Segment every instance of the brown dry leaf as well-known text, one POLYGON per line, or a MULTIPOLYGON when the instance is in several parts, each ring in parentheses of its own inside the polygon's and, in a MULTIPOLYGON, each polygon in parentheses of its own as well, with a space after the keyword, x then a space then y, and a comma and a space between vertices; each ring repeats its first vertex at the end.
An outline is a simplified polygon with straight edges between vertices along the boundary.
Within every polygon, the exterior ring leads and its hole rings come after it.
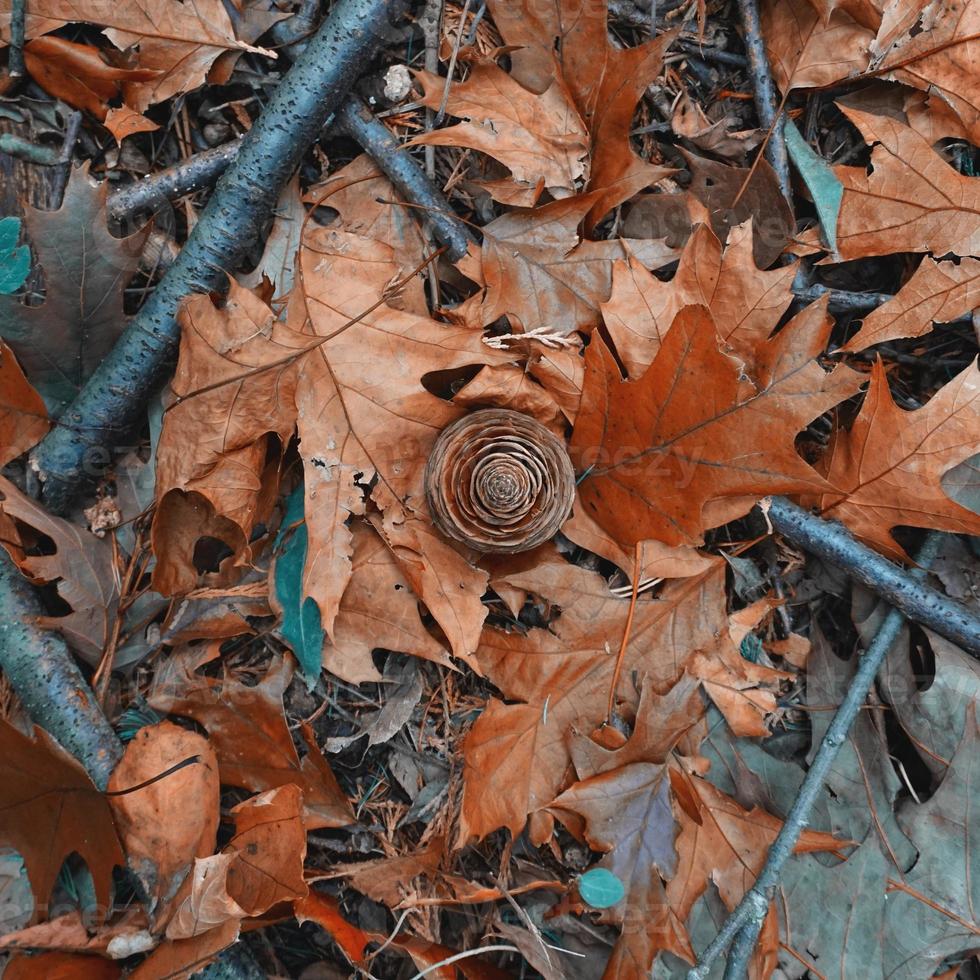
POLYGON ((193 665, 173 654, 166 668, 159 671, 148 701, 156 710, 193 718, 207 730, 219 761, 221 782, 259 792, 294 783, 303 791, 304 819, 307 829, 345 826, 353 822, 353 812, 320 751, 304 731, 307 753, 300 762, 283 714, 282 697, 293 672, 284 659, 274 662, 260 684, 250 687, 227 675, 218 680, 193 674, 193 665))
POLYGON ((451 661, 445 649, 425 628, 420 616, 417 600, 388 544, 372 525, 357 521, 350 527, 353 538, 351 578, 344 593, 336 621, 333 644, 328 640, 323 652, 323 666, 332 673, 353 684, 382 680, 382 676, 374 665, 371 651, 380 648, 402 652, 448 666, 451 661))
POLYGON ((189 939, 203 934, 226 922, 261 915, 276 904, 303 899, 309 892, 302 875, 306 851, 306 832, 302 817, 302 792, 297 784, 286 784, 240 803, 231 810, 236 833, 219 854, 195 860, 192 877, 183 891, 184 898, 167 926, 166 933, 169 940, 189 939))
MULTIPOLYGON (((99 50, 91 45, 79 44, 60 37, 45 36, 33 39, 24 46, 25 65, 32 78, 50 95, 62 99, 75 108, 84 109, 100 120, 105 120, 110 109, 108 102, 119 98, 124 82, 148 82, 158 78, 159 71, 116 67, 106 61, 99 50)), ((157 125, 130 110, 135 115, 152 129, 157 125)), ((129 124, 132 129, 135 120, 130 119, 129 124)))
POLYGON ((811 0, 766 0, 760 6, 762 33, 775 81, 784 93, 793 89, 825 86, 868 69, 871 47, 876 33, 852 19, 841 4, 825 21, 815 10, 811 0))
MULTIPOLYGON (((399 270, 391 246, 348 233, 308 225, 301 253, 301 292, 293 291, 289 316, 328 340, 304 359, 296 393, 301 454, 304 460, 307 523, 309 534, 304 590, 317 601, 325 628, 330 631, 343 590, 350 576, 350 533, 343 523, 353 510, 363 509, 363 489, 377 475, 373 498, 386 513, 386 533, 400 561, 403 547, 408 555, 403 572, 450 640, 454 656, 465 658, 474 651, 482 617, 460 632, 454 611, 446 609, 441 578, 453 579, 452 595, 467 600, 457 583, 474 579, 472 565, 448 548, 438 569, 409 528, 418 523, 421 536, 430 534, 422 484, 423 465, 440 430, 464 413, 452 404, 430 393, 421 381, 426 373, 458 370, 475 364, 508 362, 510 356, 484 346, 479 331, 450 326, 384 305, 345 330, 346 323, 378 302, 399 270), (393 541, 387 529, 401 526, 411 536, 409 541, 393 541)), ((464 618, 474 620, 478 596, 472 597, 464 618)))
MULTIPOLYGON (((889 5, 883 0, 809 0, 825 24, 836 10, 841 10, 848 14, 857 22, 872 31, 877 30, 882 21, 882 9, 889 5)), ((914 2, 920 3, 924 0, 914 0, 914 2)))
POLYGON ((331 876, 338 875, 346 876, 352 887, 375 901, 385 903, 390 909, 398 906, 410 890, 415 879, 421 876, 432 878, 438 870, 445 853, 445 839, 437 836, 431 839, 429 843, 415 852, 352 864, 339 864, 331 872, 331 876))
POLYGON ((148 782, 140 789, 111 797, 110 803, 116 824, 125 847, 128 866, 139 878, 149 898, 149 908, 158 921, 168 913, 169 906, 195 858, 204 858, 214 852, 219 818, 219 799, 218 762, 210 745, 202 736, 165 721, 155 725, 141 728, 127 746, 125 754, 111 776, 108 789, 115 793, 148 782), (161 779, 156 777, 193 756, 199 760, 161 779), (194 801, 192 806, 183 805, 184 801, 194 801))
MULTIPOLYGON (((567 197, 575 193, 587 171, 589 139, 583 123, 562 80, 558 78, 540 95, 531 92, 491 61, 474 63, 466 80, 451 85, 446 109, 449 114, 466 119, 464 123, 417 136, 410 143, 443 146, 463 146, 478 150, 496 159, 511 171, 510 180, 493 182, 487 187, 497 199, 514 206, 533 207, 544 189, 556 198, 567 197)), ((446 83, 444 78, 420 70, 416 76, 424 87, 423 104, 436 111, 441 107, 446 83)))
POLYGON ((890 393, 885 369, 879 360, 873 368, 871 383, 860 414, 848 431, 836 431, 820 469, 834 489, 814 498, 825 517, 843 521, 853 533, 883 552, 904 561, 904 553, 890 533, 899 524, 967 534, 980 534, 980 515, 953 501, 943 490, 941 482, 943 474, 976 453, 980 408, 980 371, 975 363, 947 383, 922 408, 909 412, 897 407, 890 393))
POLYGON ((142 114, 138 113, 126 106, 115 108, 110 108, 103 123, 119 143, 128 136, 141 132, 148 132, 156 130, 160 127, 142 114))
POLYGON ((752 500, 770 493, 803 491, 824 481, 797 455, 794 437, 814 418, 857 390, 860 378, 854 372, 826 374, 813 358, 824 346, 831 325, 822 310, 802 314, 798 330, 781 331, 769 346, 758 374, 759 389, 742 380, 741 364, 719 351, 714 322, 705 307, 687 307, 676 317, 653 364, 638 382, 623 382, 616 363, 601 340, 595 337, 586 354, 586 385, 570 448, 583 479, 579 486, 580 499, 592 517, 625 549, 642 539, 655 538, 670 544, 700 545, 706 527, 726 522, 751 508, 752 500), (713 500, 723 509, 706 512, 713 500))
MULTIPOLYGON (((461 844, 505 826, 517 837, 523 829, 527 815, 547 806, 563 788, 570 760, 567 738, 572 729, 590 733, 604 720, 618 646, 625 623, 628 600, 613 596, 603 578, 564 561, 546 548, 530 570, 503 576, 506 583, 554 602, 562 611, 547 629, 532 629, 525 634, 487 627, 477 658, 488 679, 509 699, 525 703, 507 704, 491 699, 464 742, 465 769, 459 840, 461 844)), ((683 677, 686 663, 697 649, 728 629, 724 606, 724 569, 716 562, 703 574, 669 582, 656 598, 641 595, 637 605, 632 631, 617 689, 617 700, 629 714, 639 698, 630 676, 636 672, 658 691, 667 691, 683 677)))
POLYGON ((51 952, 33 956, 14 956, 8 961, 3 974, 6 980, 79 980, 114 980, 121 975, 121 966, 113 961, 85 955, 56 952, 51 952))
POLYGON ((866 142, 876 144, 871 155, 872 171, 869 175, 863 167, 838 167, 834 169, 844 188, 837 228, 838 256, 844 260, 902 252, 931 252, 938 257, 950 252, 961 256, 980 255, 980 193, 976 179, 962 175, 944 161, 918 133, 896 120, 841 106, 844 113, 861 132, 866 142))
POLYGON ((596 198, 590 194, 551 203, 531 210, 509 212, 484 226, 479 275, 486 292, 470 299, 464 308, 473 325, 481 327, 507 315, 515 330, 535 330, 563 335, 579 330, 586 331, 599 324, 599 305, 609 297, 613 262, 630 254, 651 270, 671 263, 679 254, 663 240, 582 241, 576 229, 596 198))
POLYGON ((0 341, 0 466, 4 466, 35 445, 47 432, 50 426, 44 401, 27 380, 12 351, 6 344, 0 341))
POLYGON ((93 881, 100 922, 110 907, 113 867, 124 864, 125 859, 116 834, 109 805, 80 765, 43 730, 35 728, 33 740, 5 721, 0 720, 0 756, 4 761, 3 778, 0 782, 0 812, 4 813, 0 831, 0 843, 15 849, 22 856, 35 900, 35 914, 47 906, 63 861, 74 851, 86 862, 93 881))
MULTIPOLYGON (((704 572, 712 565, 713 559, 691 547, 681 546, 670 546, 656 540, 648 540, 641 543, 640 570, 640 580, 686 577, 704 572)), ((635 549, 625 550, 597 524, 581 504, 577 502, 572 515, 562 527, 562 534, 578 545, 613 562, 632 580, 635 568, 635 549)))
POLYGON ((773 170, 764 158, 751 167, 735 167, 681 150, 693 175, 688 192, 706 209, 713 230, 720 241, 725 241, 735 227, 751 219, 753 228, 753 253, 756 265, 764 270, 778 260, 795 231, 795 219, 780 189, 773 170))
MULTIPOLYGON (((400 204, 401 197, 387 178, 380 171, 369 155, 363 154, 318 184, 310 186, 303 196, 304 203, 337 211, 338 215, 330 227, 391 245, 395 265, 405 272, 418 266, 429 250, 420 230, 418 209, 400 204)), ((388 298, 389 306, 428 317, 428 308, 422 276, 409 283, 396 295, 388 298)))
MULTIPOLYGON (((132 109, 142 112, 148 106, 202 85, 214 61, 227 51, 235 57, 246 51, 263 51, 237 39, 231 20, 220 0, 198 0, 193 4, 173 4, 160 0, 141 0, 129 3, 117 3, 112 0, 44 0, 33 6, 27 21, 27 36, 31 38, 47 33, 67 23, 82 21, 101 27, 105 36, 120 50, 138 46, 139 68, 153 72, 153 80, 124 82, 124 99, 132 109)), ((9 43, 10 0, 0 0, 0 20, 4 25, 0 35, 4 43, 9 43)))
POLYGON ((675 874, 677 858, 674 847, 675 821, 671 805, 670 781, 666 765, 636 762, 581 780, 558 797, 549 808, 576 837, 585 840, 591 849, 607 854, 597 865, 609 870, 623 883, 626 894, 622 902, 602 913, 599 920, 619 926, 623 930, 606 965, 603 977, 609 980, 646 980, 658 951, 669 951, 692 963, 694 954, 683 923, 667 903, 664 882, 675 874))
POLYGON ((125 238, 114 238, 107 225, 106 208, 109 181, 93 182, 87 164, 72 170, 61 207, 53 212, 26 207, 24 224, 45 275, 46 295, 41 306, 25 306, 17 296, 0 295, 0 334, 9 342, 30 382, 44 398, 52 414, 57 414, 76 395, 84 382, 109 353, 125 326, 124 289, 137 268, 149 225, 125 238))
POLYGON ((188 590, 197 584, 197 574, 184 557, 202 535, 218 537, 232 548, 234 564, 241 563, 254 525, 268 517, 279 484, 274 474, 267 474, 269 456, 289 443, 295 428, 295 390, 298 367, 296 360, 245 378, 249 370, 292 356, 307 347, 310 341, 275 325, 274 313, 256 294, 232 281, 227 301, 220 307, 207 295, 193 295, 180 307, 181 343, 177 370, 171 386, 179 401, 166 412, 156 456, 156 513, 154 534, 162 546, 154 549, 160 562, 154 573, 154 587, 164 595, 188 590), (208 501, 218 517, 238 527, 216 535, 210 508, 192 510, 167 497, 186 493, 199 494, 208 501), (191 545, 174 552, 174 525, 191 545), (211 386, 215 388, 197 395, 191 393, 211 386), (201 524, 196 528, 190 519, 196 515, 201 524), (173 507, 180 516, 169 516, 173 507), (159 532, 166 522, 166 534, 159 532))
MULTIPOLYGON (((668 882, 666 892, 669 905, 681 923, 686 921, 694 904, 712 881, 716 885, 726 908, 732 909, 752 885, 781 826, 778 819, 758 807, 748 811, 704 779, 692 775, 671 764, 671 782, 676 796, 682 792, 685 804, 674 807, 680 830, 675 839, 678 873, 668 882)), ((845 843, 828 834, 804 829, 794 850, 796 854, 820 851, 836 851, 845 843)), ((763 941, 762 954, 770 953, 763 941)))
POLYGON ((500 408, 521 412, 535 419, 559 436, 564 434, 565 426, 560 407, 554 396, 536 381, 526 366, 514 364, 484 366, 453 398, 453 403, 470 411, 485 408, 500 408))
POLYGON ((105 924, 93 930, 90 916, 76 909, 43 922, 3 935, 0 939, 0 951, 23 950, 54 950, 71 954, 84 954, 93 962, 97 955, 110 955, 120 948, 140 953, 154 945, 156 940, 149 932, 145 913, 139 908, 131 907, 109 924, 105 924))
POLYGON ((632 149, 629 136, 635 109, 648 85, 657 77, 674 34, 669 31, 646 43, 632 48, 615 47, 608 34, 605 3, 565 0, 551 4, 495 0, 489 5, 495 23, 505 43, 521 49, 512 53, 512 75, 524 86, 534 91, 545 92, 556 73, 556 53, 559 72, 590 135, 591 151, 588 191, 595 192, 585 221, 588 233, 614 207, 672 172, 644 161, 632 149))
POLYGON ((934 323, 949 322, 980 306, 980 260, 964 258, 957 261, 936 261, 927 255, 916 271, 893 298, 870 313, 864 320, 860 330, 842 346, 844 351, 857 352, 876 344, 896 339, 922 336, 932 330, 934 323))
MULTIPOLYGON (((977 81, 975 67, 980 51, 980 7, 971 2, 955 3, 915 0, 902 23, 892 31, 885 22, 875 44, 875 68, 879 70, 896 67, 882 76, 925 91, 957 116, 969 135, 969 141, 976 143, 980 137, 980 86, 977 81)), ((907 5, 895 4, 899 12, 907 5)))
POLYGON ((37 584, 55 583, 59 595, 71 608, 71 612, 62 616, 41 616, 37 623, 47 628, 57 629, 80 655, 94 666, 99 662, 111 635, 119 603, 119 583, 112 546, 108 540, 101 539, 75 524, 54 516, 4 478, 0 476, 0 514, 13 518, 52 540, 54 553, 27 555, 18 548, 16 542, 0 541, 23 573, 37 584))
POLYGON ((732 228, 725 251, 710 228, 698 225, 683 250, 676 273, 668 284, 656 279, 632 258, 614 265, 612 290, 609 300, 601 305, 603 321, 630 378, 637 379, 651 365, 666 333, 678 312, 686 305, 703 305, 709 308, 717 324, 720 338, 751 364, 759 346, 766 341, 792 299, 791 285, 796 268, 790 264, 767 272, 759 270, 753 259, 751 222, 732 228))

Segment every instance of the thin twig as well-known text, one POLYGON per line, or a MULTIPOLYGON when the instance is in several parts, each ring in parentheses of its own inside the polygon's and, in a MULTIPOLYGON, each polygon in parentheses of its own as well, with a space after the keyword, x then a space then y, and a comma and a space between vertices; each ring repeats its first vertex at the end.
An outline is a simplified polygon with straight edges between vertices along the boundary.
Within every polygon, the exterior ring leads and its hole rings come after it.
POLYGON ((521 952, 518 948, 510 945, 500 944, 481 947, 455 954, 429 966, 414 975, 410 980, 419 980, 441 968, 471 957, 491 952, 521 952))
POLYGON ((792 193, 788 157, 784 139, 776 92, 767 55, 765 50, 756 0, 738 0, 745 34, 744 41, 753 83, 756 108, 762 128, 770 130, 770 137, 766 146, 766 154, 776 174, 781 191, 792 208, 792 193))
POLYGON ((967 607, 924 584, 919 575, 905 570, 855 540, 847 530, 837 522, 823 520, 782 497, 771 497, 765 510, 775 530, 805 550, 845 570, 851 578, 862 583, 910 619, 927 627, 974 654, 980 654, 980 619, 967 607))
MULTIPOLYGON (((688 980, 704 980, 714 960, 734 941, 724 975, 725 980, 741 980, 746 974, 747 966, 769 907, 770 896, 808 821, 812 807, 822 790, 834 762, 888 652, 894 644, 905 622, 905 616, 897 609, 891 609, 864 654, 842 702, 828 728, 783 825, 769 850, 765 864, 756 881, 733 911, 715 938, 699 959, 697 966, 688 973, 688 980)), ((942 544, 943 534, 930 531, 916 556, 916 567, 906 574, 916 582, 924 579, 942 544)))
POLYGON ((82 112, 75 110, 69 117, 66 128, 51 189, 51 199, 54 209, 59 209, 62 203, 71 168, 71 163, 82 121, 82 112))

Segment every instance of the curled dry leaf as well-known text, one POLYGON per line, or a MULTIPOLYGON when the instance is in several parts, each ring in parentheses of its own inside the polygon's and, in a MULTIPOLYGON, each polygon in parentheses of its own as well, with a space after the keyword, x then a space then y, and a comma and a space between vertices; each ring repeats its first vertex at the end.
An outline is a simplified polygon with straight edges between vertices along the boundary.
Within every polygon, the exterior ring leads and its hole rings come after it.
POLYGON ((142 788, 110 797, 109 802, 126 851, 128 866, 139 878, 150 901, 148 907, 158 921, 166 919, 170 904, 195 859, 206 857, 214 852, 219 816, 219 796, 218 761, 208 741, 200 735, 165 721, 159 724, 141 728, 127 746, 125 754, 111 776, 108 788, 113 794, 146 783, 142 788), (196 761, 162 778, 156 778, 172 767, 196 757, 196 761))
POLYGON ((674 40, 674 32, 664 32, 654 39, 636 47, 620 48, 607 31, 606 3, 584 3, 580 0, 567 0, 546 4, 508 0, 494 0, 489 7, 504 42, 519 49, 512 53, 512 74, 521 84, 537 92, 544 92, 556 76, 563 80, 590 136, 591 159, 587 191, 594 192, 585 222, 588 233, 611 209, 673 171, 642 160, 631 147, 630 132, 636 107, 650 83, 660 72, 665 52, 674 40))
POLYGON ((575 495, 575 475, 564 444, 541 424, 522 413, 499 409, 483 409, 462 418, 441 433, 430 454, 425 473, 426 494, 435 525, 450 538, 481 551, 507 553, 530 550, 553 537, 569 515, 575 495))
POLYGON ((231 810, 236 833, 219 854, 195 860, 191 879, 183 890, 184 898, 167 926, 166 935, 171 940, 189 939, 203 934, 227 922, 260 915, 278 903, 299 900, 307 895, 308 889, 303 878, 303 865, 306 853, 306 832, 302 819, 302 793, 296 784, 287 784, 245 801, 231 810))
MULTIPOLYGON (((50 32, 68 23, 83 21, 98 26, 119 50, 136 47, 139 53, 139 68, 152 73, 150 80, 131 80, 122 83, 125 102, 140 113, 150 105, 202 85, 213 63, 227 52, 235 59, 245 51, 258 50, 238 39, 228 13, 220 0, 198 0, 193 4, 172 4, 163 0, 141 0, 119 4, 112 0, 44 0, 32 8, 27 19, 27 36, 31 38, 50 32)), ((8 44, 11 0, 0 0, 0 20, 4 25, 0 38, 8 44)))

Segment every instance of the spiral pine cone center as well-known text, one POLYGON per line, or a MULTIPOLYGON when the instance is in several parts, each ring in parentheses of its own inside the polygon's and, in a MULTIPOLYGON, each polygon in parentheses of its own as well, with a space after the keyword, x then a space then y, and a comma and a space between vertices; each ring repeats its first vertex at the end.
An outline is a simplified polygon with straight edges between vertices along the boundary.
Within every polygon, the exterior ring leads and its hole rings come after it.
POLYGON ((515 411, 488 408, 463 417, 440 433, 427 464, 425 476, 426 494, 433 520, 444 535, 485 552, 513 553, 528 550, 553 537, 569 515, 574 499, 576 477, 564 445, 554 434, 533 419, 515 411))

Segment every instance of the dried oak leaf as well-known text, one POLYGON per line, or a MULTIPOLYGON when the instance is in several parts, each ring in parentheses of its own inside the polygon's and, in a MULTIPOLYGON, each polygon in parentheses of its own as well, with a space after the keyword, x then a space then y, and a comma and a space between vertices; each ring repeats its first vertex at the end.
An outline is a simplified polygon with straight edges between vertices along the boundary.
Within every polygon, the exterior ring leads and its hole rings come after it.
POLYGON ((512 52, 512 76, 526 88, 543 93, 559 73, 589 133, 591 155, 587 191, 594 192, 585 221, 587 233, 613 208, 672 171, 643 161, 632 149, 629 136, 636 107, 650 83, 660 74, 664 54, 676 35, 670 31, 634 48, 615 47, 607 31, 606 4, 580 0, 561 0, 552 4, 495 0, 489 7, 505 44, 519 48, 512 52))
POLYGON ((43 211, 27 206, 24 220, 31 241, 46 275, 46 298, 40 306, 24 306, 16 296, 0 296, 0 335, 8 341, 29 380, 43 397, 54 416, 77 394, 82 384, 107 355, 125 326, 123 291, 137 266, 148 228, 121 239, 110 234, 106 222, 107 181, 97 185, 88 178, 87 166, 72 171, 60 210, 43 211))
POLYGON ((219 679, 197 675, 181 657, 174 655, 158 674, 148 702, 158 711, 191 717, 206 729, 218 758, 220 782, 258 792, 294 783, 303 791, 303 818, 307 829, 345 826, 353 822, 353 813, 328 764, 312 738, 312 732, 303 731, 307 752, 300 761, 283 713, 282 697, 293 673, 285 660, 276 661, 259 684, 249 687, 227 674, 219 679))
POLYGON ((838 257, 845 260, 902 252, 931 252, 938 257, 950 253, 962 256, 980 255, 980 192, 975 179, 961 174, 944 161, 917 132, 897 120, 842 106, 842 111, 861 132, 866 142, 875 144, 871 157, 871 174, 863 167, 838 167, 834 169, 844 188, 837 228, 838 257))
POLYGON ((973 2, 948 3, 938 0, 928 3, 918 0, 910 4, 896 4, 897 11, 908 13, 893 30, 886 22, 875 44, 876 70, 893 69, 883 73, 883 77, 923 90, 933 96, 935 101, 955 113, 965 128, 970 142, 980 142, 980 88, 974 67, 980 54, 980 8, 973 2))
MULTIPOLYGON (((513 206, 533 207, 545 189, 555 198, 567 197, 575 193, 587 171, 589 136, 563 81, 558 76, 541 95, 530 91, 492 62, 476 62, 466 79, 450 86, 446 110, 450 115, 467 119, 464 123, 417 136, 410 143, 418 145, 464 146, 483 152, 497 160, 511 171, 511 179, 491 182, 486 187, 496 199, 513 206)), ((445 86, 445 78, 421 71, 416 76, 424 86, 423 104, 433 109, 441 108, 445 86)))
POLYGON ((499 409, 484 409, 463 417, 440 433, 426 464, 425 487, 431 515, 437 527, 447 536, 481 552, 510 553, 528 551, 554 537, 570 513, 575 493, 575 475, 563 441, 539 423, 522 413, 499 409))
POLYGON ((23 860, 35 899, 35 916, 46 907, 63 862, 74 851, 85 861, 93 880, 100 921, 111 906, 112 868, 125 862, 107 800, 95 787, 79 763, 41 729, 35 729, 33 739, 0 719, 0 757, 3 761, 0 783, 0 812, 4 813, 0 827, 0 843, 15 849, 23 860))
POLYGON ((949 322, 980 306, 980 261, 966 257, 956 262, 948 260, 938 262, 927 255, 917 269, 895 296, 865 317, 860 329, 841 348, 846 351, 857 352, 876 344, 900 338, 918 337, 931 331, 934 323, 949 322))
POLYGON ((751 218, 753 225, 752 245, 755 262, 760 268, 766 269, 779 258, 795 230, 795 218, 779 187, 774 171, 764 158, 751 167, 735 167, 681 150, 693 175, 689 191, 707 210, 712 229, 719 240, 725 241, 732 229, 751 218))
POLYGON ((637 379, 651 365, 671 324, 684 305, 703 305, 712 312, 721 339, 751 366, 761 345, 767 340, 792 299, 793 265, 782 266, 769 271, 759 270, 753 258, 751 221, 732 228, 725 250, 711 229, 704 225, 697 226, 683 249, 676 273, 668 284, 658 280, 632 258, 614 263, 611 296, 601 306, 603 321, 630 378, 637 379))
POLYGON ((665 882, 674 876, 677 864, 674 840, 677 825, 672 811, 670 781, 667 765, 637 761, 578 781, 555 800, 548 808, 578 839, 586 841, 592 850, 607 854, 597 866, 610 870, 625 885, 625 899, 601 914, 600 920, 623 928, 602 974, 610 980, 641 980, 648 977, 658 951, 668 951, 692 963, 695 956, 683 922, 667 904, 665 882))
POLYGON ((0 466, 4 466, 35 445, 48 431, 50 424, 44 401, 27 380, 12 351, 6 344, 0 341, 0 466))
MULTIPOLYGON (((230 17, 220 0, 198 0, 193 4, 174 4, 159 0, 139 0, 129 3, 117 3, 112 0, 44 0, 33 6, 27 19, 27 38, 33 38, 73 22, 87 22, 102 28, 106 37, 120 50, 138 46, 139 68, 154 72, 152 80, 123 82, 125 103, 140 113, 150 105, 202 85, 215 61, 228 52, 234 59, 246 51, 262 51, 238 39, 230 17)), ((8 44, 11 0, 0 0, 0 20, 4 25, 0 38, 8 44)))
POLYGON ((781 90, 785 92, 795 88, 821 87, 862 72, 868 68, 871 48, 876 33, 854 20, 841 5, 824 20, 812 5, 812 0, 765 0, 760 6, 762 33, 774 78, 781 90))
MULTIPOLYGON (((671 763, 671 781, 675 801, 674 812, 680 828, 675 841, 678 873, 666 884, 667 902, 679 921, 686 922, 694 904, 712 882, 716 886, 726 907, 730 910, 739 902, 748 888, 752 886, 781 827, 781 821, 757 806, 748 810, 716 788, 707 780, 685 772, 675 763, 671 763)), ((837 850, 847 843, 825 833, 804 829, 794 849, 795 854, 837 850)), ((765 935, 758 956, 773 957, 778 936, 773 928, 767 939, 765 935)))
POLYGON ((836 431, 819 468, 833 489, 813 498, 825 517, 842 521, 859 537, 895 559, 906 560, 904 552, 890 533, 893 527, 904 525, 968 534, 980 534, 980 515, 952 500, 941 486, 943 474, 976 453, 980 408, 980 371, 974 363, 941 388, 923 407, 910 412, 897 407, 891 395, 884 367, 880 361, 873 366, 871 384, 859 415, 849 431, 836 431))
MULTIPOLYGON (((568 737, 572 730, 590 733, 604 720, 616 659, 614 645, 621 636, 629 599, 613 595, 603 577, 567 563, 545 548, 527 570, 501 575, 503 582, 546 599, 560 608, 560 614, 545 628, 513 633, 486 626, 477 659, 488 679, 515 705, 491 700, 470 731, 464 743, 464 785, 459 840, 461 844, 508 826, 516 838, 523 830, 527 816, 547 806, 563 788, 570 765, 568 737)), ((692 577, 668 582, 657 597, 640 596, 615 698, 625 713, 631 714, 639 698, 632 677, 634 673, 658 692, 667 692, 684 677, 686 664, 697 650, 721 642, 729 627, 724 608, 724 568, 715 561, 708 570, 692 577)))
POLYGON ((99 662, 111 635, 119 603, 119 582, 112 545, 71 522, 54 516, 4 478, 0 476, 0 514, 16 520, 51 539, 55 551, 50 554, 27 555, 13 542, 0 538, 0 542, 23 573, 36 583, 55 583, 59 595, 72 610, 67 615, 38 617, 38 623, 46 628, 57 629, 80 655, 94 666, 99 662))
POLYGON ((599 324, 599 305, 609 297, 613 262, 632 255, 647 268, 655 269, 671 263, 679 254, 663 240, 583 241, 578 234, 578 226, 590 207, 594 194, 565 199, 528 210, 514 210, 497 218, 481 229, 484 238, 478 262, 472 256, 460 268, 486 289, 469 300, 456 312, 474 327, 482 327, 507 315, 515 330, 535 330, 566 335, 578 330, 586 331, 599 324))
POLYGON ((825 481, 797 455, 794 437, 814 418, 856 391, 861 377, 850 371, 825 373, 813 358, 824 348, 831 324, 823 309, 806 310, 760 351, 756 386, 743 378, 741 363, 719 351, 715 324, 705 307, 685 307, 676 318, 649 370, 636 382, 622 382, 619 368, 600 338, 595 337, 586 354, 586 384, 569 451, 581 474, 579 497, 592 516, 623 548, 652 537, 670 544, 700 545, 705 529, 731 520, 750 509, 754 500, 771 493, 804 491, 825 481))
POLYGON ((975 702, 967 714, 965 731, 950 766, 937 790, 925 803, 917 804, 908 799, 899 811, 899 822, 920 851, 914 867, 903 875, 890 875, 883 942, 886 975, 931 976, 946 959, 959 960, 976 948, 976 935, 980 932, 978 880, 974 871, 980 846, 980 823, 971 817, 980 775, 980 761, 978 721, 975 702))
POLYGON ((149 899, 149 908, 158 923, 166 913, 195 858, 204 858, 214 852, 219 818, 219 798, 218 763, 212 748, 202 736, 165 721, 155 725, 141 728, 127 745, 125 754, 112 773, 108 789, 114 792, 141 785, 140 789, 110 797, 110 806, 126 851, 128 866, 139 878, 149 899), (161 779, 155 777, 195 755, 199 760, 161 779), (183 805, 187 800, 193 800, 193 806, 183 805))
POLYGON ((301 288, 292 292, 289 313, 292 323, 309 325, 309 339, 329 338, 304 358, 296 392, 300 452, 304 461, 307 524, 310 533, 304 589, 317 601, 328 633, 350 574, 351 535, 344 521, 364 506, 362 487, 378 480, 371 494, 386 516, 381 532, 389 540, 410 584, 449 637, 454 655, 466 659, 475 649, 484 614, 480 600, 483 588, 461 588, 459 583, 473 583, 479 575, 464 557, 448 549, 441 550, 438 570, 424 543, 432 533, 424 498, 422 467, 440 431, 463 414, 462 410, 431 393, 422 382, 425 375, 489 363, 507 363, 513 357, 483 345, 480 331, 445 324, 385 305, 366 314, 386 293, 391 279, 410 270, 398 269, 391 246, 349 233, 308 225, 301 252, 301 288), (447 612, 445 580, 450 580, 454 609, 447 612), (465 630, 457 627, 460 614, 466 622, 465 630))
POLYGON ((84 954, 87 960, 94 961, 95 955, 104 956, 110 955, 121 947, 136 952, 142 952, 156 943, 148 931, 147 917, 143 910, 131 906, 122 913, 113 916, 114 921, 94 929, 90 917, 77 909, 35 925, 31 925, 0 937, 0 949, 4 952, 15 950, 55 950, 70 954, 84 954))

